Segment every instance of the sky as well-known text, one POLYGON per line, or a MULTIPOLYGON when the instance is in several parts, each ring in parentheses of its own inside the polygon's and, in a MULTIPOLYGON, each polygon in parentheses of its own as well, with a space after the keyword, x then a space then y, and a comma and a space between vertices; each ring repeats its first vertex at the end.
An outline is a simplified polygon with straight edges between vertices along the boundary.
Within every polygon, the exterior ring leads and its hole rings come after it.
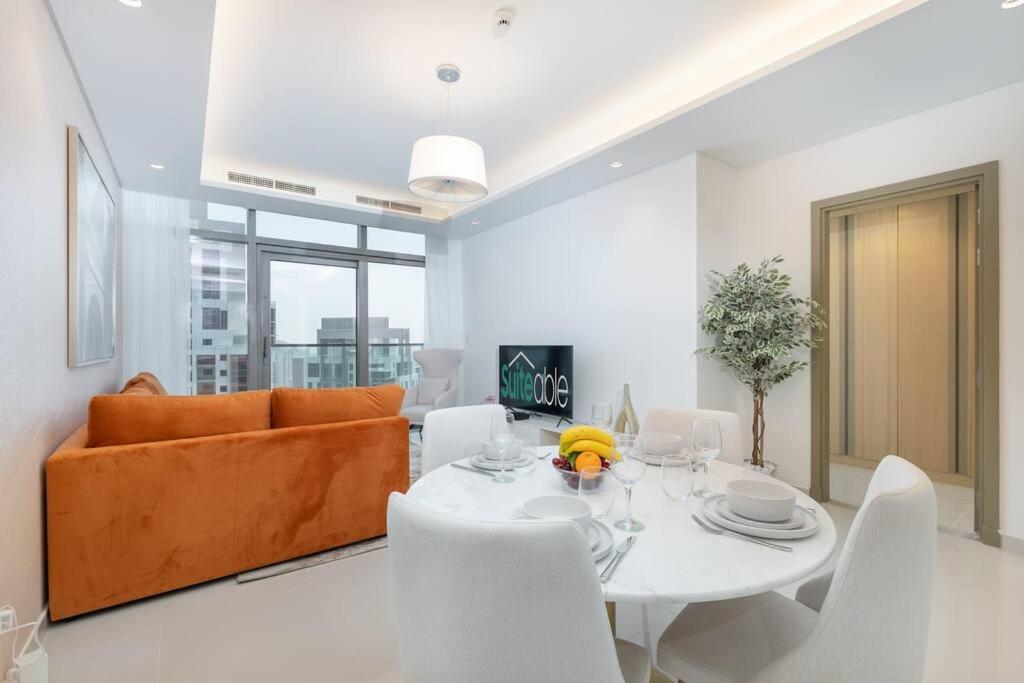
MULTIPOLYGON (((277 341, 289 343, 315 343, 321 319, 327 317, 354 317, 356 310, 356 272, 354 268, 283 261, 271 261, 271 301, 276 303, 277 341)), ((423 342, 424 326, 424 269, 420 267, 370 263, 368 274, 369 316, 389 316, 391 327, 410 328, 410 342, 423 342)))

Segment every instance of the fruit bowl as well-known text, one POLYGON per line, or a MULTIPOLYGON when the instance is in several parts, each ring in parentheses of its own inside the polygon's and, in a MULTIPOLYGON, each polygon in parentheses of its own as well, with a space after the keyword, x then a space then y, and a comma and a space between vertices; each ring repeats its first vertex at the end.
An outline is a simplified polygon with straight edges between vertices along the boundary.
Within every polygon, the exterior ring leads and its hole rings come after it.
MULTIPOLYGON (((581 474, 575 470, 566 458, 562 456, 558 456, 552 460, 552 464, 561 476, 563 486, 565 489, 574 493, 578 491, 581 474)), ((601 465, 602 469, 609 469, 610 463, 602 458, 601 465)))
POLYGON ((581 425, 572 427, 563 432, 560 438, 558 455, 552 460, 552 464, 561 474, 563 485, 568 491, 577 492, 580 480, 580 471, 590 467, 601 467, 606 469, 610 468, 610 459, 616 459, 618 456, 613 447, 614 440, 612 435, 605 431, 592 426, 581 425))

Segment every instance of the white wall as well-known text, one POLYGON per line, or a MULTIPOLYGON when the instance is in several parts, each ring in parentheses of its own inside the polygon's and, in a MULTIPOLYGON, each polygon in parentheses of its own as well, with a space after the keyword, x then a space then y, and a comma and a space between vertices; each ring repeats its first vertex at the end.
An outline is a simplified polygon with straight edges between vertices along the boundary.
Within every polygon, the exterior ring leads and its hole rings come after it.
MULTIPOLYGON (((707 298, 706 272, 781 254, 797 294, 810 295, 810 205, 813 201, 994 160, 1000 161, 1001 319, 1001 521, 1003 534, 1024 539, 1024 423, 1015 417, 1024 413, 1024 357, 1016 353, 1024 328, 1016 295, 1024 286, 1024 269, 1015 266, 1024 249, 1024 83, 1019 83, 737 170, 702 154, 690 155, 468 238, 464 246, 467 403, 496 392, 496 347, 503 343, 564 343, 576 345, 576 413, 583 418, 593 401, 613 399, 622 382, 631 381, 637 411, 658 403, 737 410, 745 421, 750 419, 750 395, 714 362, 693 359, 692 349, 707 342, 698 331, 699 305, 707 298)), ((768 457, 778 463, 780 476, 799 487, 810 485, 810 372, 804 372, 772 391, 766 405, 768 457)))
MULTIPOLYGON (((0 522, 0 604, 14 603, 23 622, 36 618, 43 604, 45 592, 42 463, 52 449, 85 420, 87 401, 93 394, 114 389, 120 373, 119 360, 78 369, 67 368, 66 235, 66 125, 77 125, 117 203, 120 199, 120 188, 44 0, 4 0, 0 5, 0 185, 0 288, 4 315, 0 330, 0 522)), ((0 643, 0 671, 10 649, 0 643)))
MULTIPOLYGON (((1001 523, 1004 534, 1024 538, 1024 432, 1024 356, 1018 352, 1024 337, 1024 321, 1018 297, 1024 286, 1024 270, 1018 265, 1024 250, 1024 83, 1019 83, 738 170, 736 190, 740 259, 753 263, 767 256, 782 253, 795 290, 804 296, 810 293, 810 205, 813 201, 994 160, 1000 161, 1001 334, 1000 440, 1001 446, 1001 523)), ((766 449, 769 458, 779 462, 781 476, 799 486, 808 486, 810 469, 810 376, 805 372, 771 393, 766 404, 766 449)), ((744 401, 744 420, 749 416, 749 408, 744 401)))
POLYGON ((593 402, 614 401, 623 384, 630 383, 633 403, 639 414, 652 405, 693 405, 696 399, 695 321, 696 311, 696 155, 690 155, 528 215, 463 240, 465 354, 465 403, 479 403, 488 394, 497 394, 497 347, 502 344, 570 344, 574 346, 574 407, 577 418, 587 419, 593 402))
MULTIPOLYGON (((709 156, 699 153, 697 157, 697 233, 696 237, 697 259, 696 277, 698 312, 710 296, 709 271, 729 272, 738 264, 739 245, 736 215, 735 187, 737 170, 709 156)), ((697 407, 736 412, 741 401, 737 393, 737 383, 733 375, 716 360, 697 357, 697 407)), ((714 337, 701 331, 697 323, 698 344, 702 347, 713 346, 714 337)))

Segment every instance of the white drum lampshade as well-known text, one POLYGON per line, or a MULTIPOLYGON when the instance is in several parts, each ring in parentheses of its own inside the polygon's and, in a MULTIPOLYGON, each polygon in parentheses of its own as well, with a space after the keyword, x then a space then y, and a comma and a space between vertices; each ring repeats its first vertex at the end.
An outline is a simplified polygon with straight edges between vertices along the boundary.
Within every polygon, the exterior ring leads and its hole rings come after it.
POLYGON ((480 145, 466 138, 444 135, 434 135, 418 139, 413 146, 407 187, 416 195, 433 200, 447 202, 465 202, 479 200, 487 195, 487 181, 483 149, 480 145))

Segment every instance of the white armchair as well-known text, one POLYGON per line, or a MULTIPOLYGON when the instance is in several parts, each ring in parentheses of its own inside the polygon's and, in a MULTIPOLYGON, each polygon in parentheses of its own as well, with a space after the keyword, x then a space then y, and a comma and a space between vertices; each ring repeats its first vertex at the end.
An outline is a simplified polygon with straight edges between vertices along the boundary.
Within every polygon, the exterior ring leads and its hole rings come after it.
POLYGON ((409 419, 411 425, 422 428, 425 415, 433 410, 455 406, 457 399, 457 377, 463 358, 463 351, 459 349, 423 349, 413 353, 416 361, 422 369, 419 383, 406 391, 401 414, 409 419))

